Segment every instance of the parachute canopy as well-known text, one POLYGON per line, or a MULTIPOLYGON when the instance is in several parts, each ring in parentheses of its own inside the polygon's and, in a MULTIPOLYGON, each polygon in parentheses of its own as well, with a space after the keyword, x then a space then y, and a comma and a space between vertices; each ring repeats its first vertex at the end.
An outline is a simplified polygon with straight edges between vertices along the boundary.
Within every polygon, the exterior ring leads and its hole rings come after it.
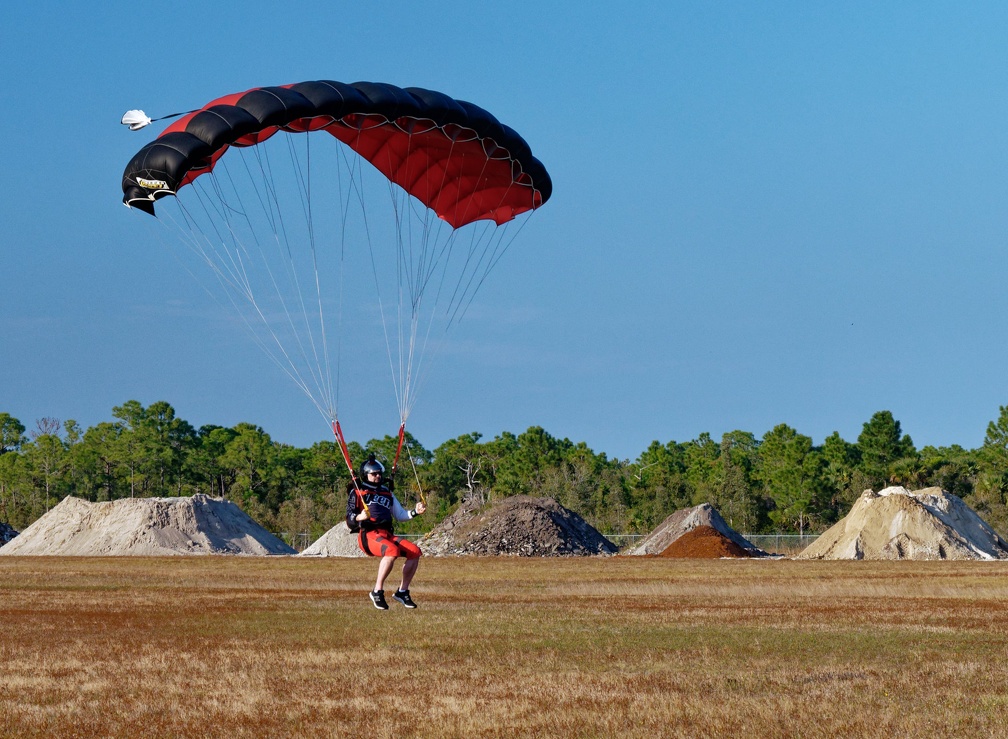
POLYGON ((500 225, 547 202, 553 189, 549 174, 520 135, 480 107, 434 91, 367 82, 349 84, 331 81, 312 81, 283 86, 261 87, 219 98, 177 120, 133 157, 122 176, 123 202, 153 215, 155 200, 174 193, 211 169, 228 148, 258 145, 281 130, 294 133, 325 130, 351 148, 454 228, 487 218, 500 225))

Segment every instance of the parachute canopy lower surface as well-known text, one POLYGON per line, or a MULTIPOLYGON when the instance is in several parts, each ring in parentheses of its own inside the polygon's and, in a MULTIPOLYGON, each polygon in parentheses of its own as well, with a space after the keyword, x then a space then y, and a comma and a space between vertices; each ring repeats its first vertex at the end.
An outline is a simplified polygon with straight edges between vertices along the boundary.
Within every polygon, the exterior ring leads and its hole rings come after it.
POLYGON ((281 130, 291 132, 326 130, 366 159, 387 177, 455 228, 479 220, 490 219, 500 224, 543 204, 551 196, 552 184, 546 169, 531 153, 528 145, 515 131, 478 106, 430 90, 364 82, 349 84, 331 81, 312 81, 283 86, 257 88, 216 99, 176 121, 132 158, 123 174, 124 203, 153 214, 155 200, 174 193, 213 167, 229 147, 255 146, 281 130))

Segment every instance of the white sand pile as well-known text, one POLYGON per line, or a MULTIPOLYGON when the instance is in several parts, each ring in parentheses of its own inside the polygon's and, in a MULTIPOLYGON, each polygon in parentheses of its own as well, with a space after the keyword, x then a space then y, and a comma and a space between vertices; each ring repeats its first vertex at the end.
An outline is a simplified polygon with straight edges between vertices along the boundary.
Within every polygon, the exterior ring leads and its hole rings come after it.
POLYGON ((6 523, 0 523, 0 546, 2 546, 10 541, 15 537, 18 536, 18 532, 13 527, 6 523))
POLYGON ((301 552, 299 556, 332 557, 366 557, 358 545, 358 534, 350 532, 345 521, 342 521, 329 530, 311 545, 301 552))
POLYGON ((707 502, 691 508, 677 511, 664 520, 656 529, 637 545, 625 553, 632 555, 657 555, 664 551, 681 536, 701 526, 709 526, 748 552, 752 556, 766 556, 766 553, 756 547, 728 525, 716 509, 707 502))
POLYGON ((73 556, 225 554, 261 555, 294 554, 295 550, 257 524, 233 502, 196 494, 192 497, 124 499, 110 502, 93 503, 74 497, 68 497, 23 531, 20 535, 0 549, 1 555, 68 555, 73 556))
POLYGON ((934 560, 987 560, 1008 558, 1008 544, 958 497, 935 487, 912 492, 900 487, 889 487, 877 493, 866 491, 854 504, 848 515, 824 533, 798 556, 805 559, 934 560))

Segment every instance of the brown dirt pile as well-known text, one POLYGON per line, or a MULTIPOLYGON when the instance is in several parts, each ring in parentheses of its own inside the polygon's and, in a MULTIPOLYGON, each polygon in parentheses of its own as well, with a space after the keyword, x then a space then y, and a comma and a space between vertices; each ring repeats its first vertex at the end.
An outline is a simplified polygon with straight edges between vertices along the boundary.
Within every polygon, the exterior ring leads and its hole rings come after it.
POLYGON ((513 496, 486 506, 480 506, 464 501, 456 511, 421 540, 420 545, 425 553, 437 556, 452 555, 581 556, 616 553, 617 547, 575 513, 565 508, 552 499, 523 496, 513 496))
POLYGON ((706 559, 746 557, 755 556, 745 549, 712 527, 704 525, 693 529, 685 533, 674 541, 657 556, 673 558, 691 558, 706 559))
POLYGON ((649 535, 626 553, 630 555, 654 555, 663 554, 677 539, 698 528, 711 528, 747 554, 744 555, 717 555, 721 556, 767 556, 765 552, 757 548, 725 522, 717 510, 707 502, 694 507, 677 511, 668 517, 649 535))
POLYGON ((121 555, 154 556, 196 554, 230 554, 255 555, 296 554, 295 550, 259 525, 235 504, 229 501, 200 494, 190 497, 162 498, 136 498, 96 503, 69 496, 32 524, 13 540, 0 548, 0 555, 114 556, 121 555))

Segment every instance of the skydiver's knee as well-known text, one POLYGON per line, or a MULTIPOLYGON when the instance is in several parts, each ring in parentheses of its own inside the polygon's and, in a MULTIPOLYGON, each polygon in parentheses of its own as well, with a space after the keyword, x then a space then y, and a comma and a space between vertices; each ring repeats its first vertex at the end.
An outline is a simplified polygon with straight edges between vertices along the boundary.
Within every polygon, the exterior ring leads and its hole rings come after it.
POLYGON ((408 541, 400 542, 400 548, 402 555, 409 561, 415 561, 422 557, 422 550, 416 545, 408 541))

